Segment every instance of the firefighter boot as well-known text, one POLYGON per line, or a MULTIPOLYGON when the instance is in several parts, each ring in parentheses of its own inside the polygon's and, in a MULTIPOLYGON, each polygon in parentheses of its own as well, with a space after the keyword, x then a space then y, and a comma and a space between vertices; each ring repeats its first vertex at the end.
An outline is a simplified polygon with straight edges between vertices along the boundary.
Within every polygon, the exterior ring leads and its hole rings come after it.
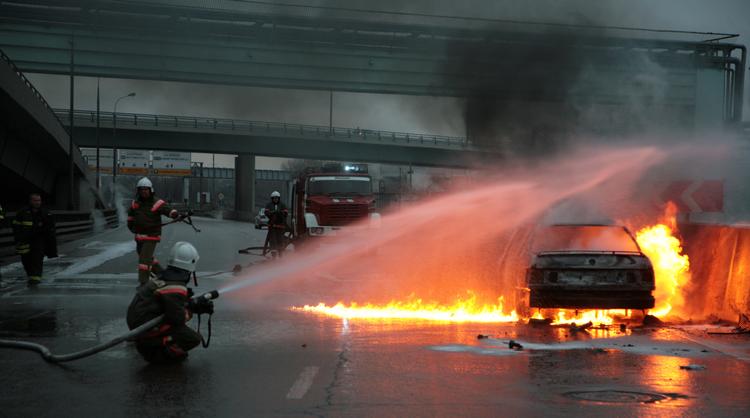
POLYGON ((29 276, 27 282, 27 287, 30 288, 37 288, 41 281, 41 276, 29 276))

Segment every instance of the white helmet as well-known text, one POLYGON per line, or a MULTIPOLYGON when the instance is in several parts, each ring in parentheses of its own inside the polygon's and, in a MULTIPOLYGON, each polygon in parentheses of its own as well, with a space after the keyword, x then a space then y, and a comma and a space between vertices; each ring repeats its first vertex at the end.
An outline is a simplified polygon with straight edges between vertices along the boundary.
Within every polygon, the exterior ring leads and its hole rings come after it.
POLYGON ((279 197, 280 199, 281 195, 278 191, 273 191, 271 194, 271 198, 278 197, 279 197))
POLYGON ((153 193, 153 187, 152 182, 146 177, 142 177, 138 182, 136 188, 149 188, 153 193))
POLYGON ((196 270, 196 265, 199 259, 199 254, 193 245, 187 242, 182 242, 182 241, 174 244, 170 252, 168 262, 168 266, 172 266, 186 271, 193 272, 196 270))

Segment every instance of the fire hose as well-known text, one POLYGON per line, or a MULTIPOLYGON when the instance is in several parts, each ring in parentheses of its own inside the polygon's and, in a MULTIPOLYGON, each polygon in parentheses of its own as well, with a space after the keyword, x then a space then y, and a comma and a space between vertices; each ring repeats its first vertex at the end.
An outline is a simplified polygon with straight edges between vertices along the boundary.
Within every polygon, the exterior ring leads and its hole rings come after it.
POLYGON ((189 225, 193 228, 196 233, 200 233, 202 231, 193 224, 192 217, 193 212, 189 209, 185 214, 181 214, 177 217, 171 221, 161 224, 161 226, 166 226, 175 223, 185 223, 189 225))
MULTIPOLYGON (((46 347, 40 344, 24 341, 6 340, 0 339, 0 348, 11 348, 35 351, 39 353, 45 361, 52 363, 59 363, 72 361, 87 357, 115 346, 125 341, 134 339, 160 325, 164 319, 164 315, 160 315, 139 326, 136 328, 109 341, 88 348, 80 351, 67 354, 54 354, 46 347)), ((208 347, 211 336, 211 325, 210 318, 213 311, 213 306, 210 300, 218 298, 219 294, 218 290, 213 290, 190 300, 192 306, 211 306, 210 310, 208 324, 208 338, 205 342, 201 336, 203 347, 208 347)), ((200 329, 200 313, 198 329, 200 329)))
MULTIPOLYGON (((258 246, 248 247, 238 250, 238 253, 241 254, 261 256, 266 256, 267 253, 271 251, 270 244, 271 227, 269 227, 266 236, 263 246, 258 246), (259 250, 263 251, 260 254, 251 252, 252 251, 259 250)), ((288 235, 285 234, 283 235, 284 241, 283 245, 285 249, 290 243, 294 242, 293 234, 287 231, 288 235)))

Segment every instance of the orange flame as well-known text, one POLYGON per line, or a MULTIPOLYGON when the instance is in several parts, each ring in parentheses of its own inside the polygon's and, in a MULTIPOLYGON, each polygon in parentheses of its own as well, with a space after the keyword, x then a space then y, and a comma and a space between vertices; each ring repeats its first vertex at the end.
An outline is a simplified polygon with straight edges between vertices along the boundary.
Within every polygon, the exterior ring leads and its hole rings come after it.
POLYGON ((593 310, 579 311, 576 316, 575 311, 567 310, 558 310, 556 315, 553 319, 552 325, 576 324, 580 325, 590 322, 595 326, 604 325, 612 325, 615 321, 615 316, 624 317, 628 316, 626 310, 621 310, 593 310))
MULTIPOLYGON (((412 295, 405 301, 393 300, 386 304, 378 305, 369 303, 362 305, 355 303, 348 305, 340 302, 332 306, 321 303, 314 306, 292 307, 292 310, 316 313, 342 318, 401 319, 456 322, 509 323, 521 320, 515 310, 507 314, 503 308, 503 297, 498 298, 496 304, 479 304, 475 293, 467 290, 468 298, 458 298, 452 304, 442 304, 435 302, 426 302, 412 295)), ((658 224, 641 228, 636 235, 636 239, 642 251, 651 261, 654 268, 656 288, 655 294, 656 306, 648 313, 658 317, 663 317, 682 304, 681 288, 689 281, 689 263, 688 256, 682 253, 682 247, 679 239, 673 234, 676 229, 676 207, 670 203, 667 208, 664 218, 658 224)), ((596 326, 613 324, 617 318, 629 317, 629 310, 589 310, 583 311, 557 310, 552 322, 553 325, 592 323, 596 326)), ((541 312, 536 312, 532 318, 543 319, 541 312)))
POLYGON ((293 307, 292 310, 318 313, 343 318, 400 319, 411 319, 450 322, 471 322, 498 323, 517 322, 519 318, 515 311, 506 314, 503 308, 503 297, 498 298, 496 304, 481 304, 477 302, 477 296, 469 290, 467 299, 457 298, 453 304, 445 305, 435 302, 426 302, 411 295, 405 302, 393 300, 384 305, 376 305, 370 304, 360 305, 353 303, 348 306, 340 302, 333 306, 328 306, 322 303, 315 306, 306 305, 302 307, 293 307))
POLYGON ((650 310, 649 314, 659 317, 663 317, 672 312, 673 308, 682 306, 684 301, 681 292, 691 276, 689 270, 690 265, 688 256, 683 251, 680 240, 673 234, 676 230, 676 215, 675 206, 670 202, 667 208, 667 212, 662 222, 656 225, 643 228, 637 232, 636 239, 643 252, 651 261, 654 267, 656 288, 655 293, 656 305, 654 309, 650 310))

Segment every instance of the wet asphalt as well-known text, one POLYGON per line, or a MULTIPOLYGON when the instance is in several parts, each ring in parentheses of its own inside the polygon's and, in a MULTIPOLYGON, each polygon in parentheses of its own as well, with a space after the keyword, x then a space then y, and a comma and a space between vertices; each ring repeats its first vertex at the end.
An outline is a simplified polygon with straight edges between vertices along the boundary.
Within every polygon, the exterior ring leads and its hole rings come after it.
MULTIPOLYGON (((750 339, 745 336, 709 336, 704 331, 714 325, 570 333, 569 329, 521 325, 449 324, 342 320, 289 311, 282 293, 256 298, 227 295, 217 300, 210 347, 193 350, 187 363, 174 366, 150 366, 141 359, 131 344, 125 343, 94 356, 62 365, 46 364, 37 353, 0 349, 0 368, 3 372, 0 416, 132 416, 153 417, 254 416, 608 416, 746 416, 750 406, 750 339), (525 347, 519 351, 507 348, 511 338, 525 347)), ((64 257, 48 262, 46 282, 35 292, 24 289, 17 266, 3 265, 3 285, 0 289, 0 338, 34 341, 48 346, 55 353, 73 352, 110 339, 125 331, 124 313, 135 286, 135 253, 126 251, 129 234, 123 228, 61 246, 64 257), (94 259, 117 244, 123 247, 83 271, 69 268, 94 259)), ((200 271, 214 275, 200 281, 199 289, 210 290, 236 278, 228 271, 238 263, 247 274, 265 262, 259 257, 238 255, 237 248, 261 244, 265 233, 245 224, 205 219, 199 241, 188 228, 168 230, 159 253, 164 260, 171 241, 193 240, 203 256, 200 271)), ((302 287, 291 290, 298 296, 317 298, 321 289, 302 287)))

